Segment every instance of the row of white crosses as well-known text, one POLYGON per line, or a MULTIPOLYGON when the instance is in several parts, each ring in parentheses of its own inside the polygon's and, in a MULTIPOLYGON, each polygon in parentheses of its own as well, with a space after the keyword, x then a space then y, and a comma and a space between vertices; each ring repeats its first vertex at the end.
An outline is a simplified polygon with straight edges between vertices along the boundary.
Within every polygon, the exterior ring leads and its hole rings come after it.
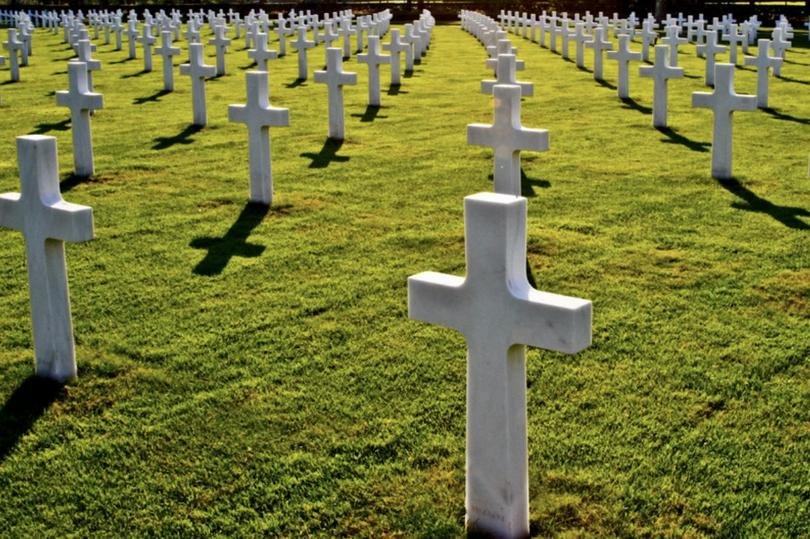
MULTIPOLYGON (((464 334, 468 347, 467 362, 466 525, 470 532, 494 537, 521 538, 529 535, 529 501, 525 345, 572 354, 591 345, 591 301, 537 291, 530 286, 526 274, 526 222, 527 200, 521 196, 520 169, 520 150, 548 150, 548 131, 521 127, 521 95, 533 95, 532 84, 515 81, 517 62, 510 43, 500 33, 494 57, 487 61, 488 67, 496 69, 496 81, 482 81, 482 92, 492 94, 494 99, 494 121, 492 125, 472 124, 468 126, 468 143, 492 148, 494 155, 494 193, 482 193, 466 197, 464 202, 467 273, 465 278, 426 271, 408 279, 408 304, 410 318, 453 328, 464 334)), ((482 31, 480 25, 489 26, 493 21, 480 14, 462 16, 462 26, 470 32, 482 31)))

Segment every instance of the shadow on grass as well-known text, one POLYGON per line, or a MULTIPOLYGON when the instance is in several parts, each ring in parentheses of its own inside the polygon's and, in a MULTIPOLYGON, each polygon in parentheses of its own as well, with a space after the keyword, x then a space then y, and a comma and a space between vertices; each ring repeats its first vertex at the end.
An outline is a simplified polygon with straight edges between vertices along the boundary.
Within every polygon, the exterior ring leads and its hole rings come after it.
POLYGON ((76 187, 80 185, 93 182, 99 180, 97 179, 94 180, 93 176, 79 176, 72 172, 64 176, 64 177, 60 182, 60 193, 66 193, 70 191, 76 187))
POLYGON ((781 75, 777 79, 791 83, 799 84, 804 85, 810 85, 810 81, 801 80, 781 75))
POLYGON ((126 79, 140 77, 147 74, 151 73, 150 71, 142 70, 140 71, 135 73, 125 74, 120 77, 122 79, 126 79))
POLYGON ((71 120, 69 117, 61 121, 50 123, 45 123, 45 122, 38 124, 31 134, 43 134, 48 133, 52 131, 65 131, 71 128, 70 127, 71 120))
POLYGON ((810 125, 810 119, 796 117, 779 111, 779 110, 772 108, 764 108, 760 110, 762 110, 776 119, 787 121, 791 121, 805 125, 810 125))
POLYGON ((331 162, 347 162, 351 158, 347 156, 340 156, 336 155, 345 141, 327 138, 322 148, 319 153, 308 152, 300 154, 301 157, 305 157, 313 160, 308 168, 327 168, 331 162))
POLYGON ((155 150, 163 150, 168 148, 177 144, 191 144, 195 139, 190 137, 203 129, 203 126, 193 125, 194 124, 188 126, 182 131, 176 135, 168 137, 157 137, 153 140, 157 143, 151 148, 155 150))
POLYGON ((253 68, 257 66, 258 65, 254 62, 244 66, 238 66, 238 69, 243 70, 248 70, 253 68))
POLYGON ((523 169, 521 167, 521 196, 528 198, 533 198, 537 196, 535 188, 547 189, 551 187, 550 182, 546 180, 530 178, 526 175, 523 169))
POLYGON ((401 90, 401 85, 397 84, 398 85, 391 84, 387 92, 388 95, 394 96, 402 94, 408 94, 409 92, 401 90))
POLYGON ((357 114, 357 113, 350 115, 353 117, 360 118, 360 122, 373 122, 377 118, 384 119, 388 116, 380 116, 379 112, 381 108, 380 106, 376 106, 368 105, 364 113, 362 114, 357 114))
POLYGON ((643 114, 651 114, 653 110, 651 107, 644 106, 640 104, 634 99, 632 97, 620 98, 620 99, 623 104, 623 108, 635 110, 643 114))
POLYGON ((136 60, 138 58, 125 58, 125 59, 114 61, 108 62, 111 64, 122 64, 136 60))
POLYGON ((707 152, 711 144, 708 142, 698 142, 678 133, 677 131, 670 127, 656 127, 655 129, 669 138, 667 139, 662 139, 662 142, 672 144, 679 144, 684 146, 693 151, 700 152, 707 152))
POLYGON ((260 256, 265 251, 265 246, 247 243, 247 239, 255 228, 259 225, 270 210, 269 206, 262 204, 248 203, 243 209, 235 222, 222 238, 201 237, 193 239, 189 246, 196 249, 204 249, 208 251, 202 261, 193 269, 193 273, 203 276, 211 276, 221 274, 233 256, 252 258, 260 256))
POLYGON ((77 57, 74 55, 63 58, 57 58, 50 60, 53 62, 65 62, 77 57))
POLYGON ((617 86, 616 86, 609 82, 605 80, 596 79, 596 82, 601 86, 608 88, 612 90, 617 90, 617 86))
POLYGON ((776 205, 765 199, 760 197, 741 184, 738 179, 732 178, 731 179, 717 180, 722 187, 731 193, 743 200, 745 204, 737 203, 733 203, 732 207, 742 210, 768 214, 773 218, 789 228, 800 230, 810 230, 810 225, 799 219, 799 217, 810 217, 810 211, 803 208, 776 205))
POLYGON ((0 410, 0 465, 13 450, 21 438, 31 429, 34 424, 47 410, 52 404, 65 394, 62 385, 52 380, 35 376, 30 376, 22 382, 19 386, 11 395, 0 410))
POLYGON ((580 72, 581 71, 589 73, 593 73, 594 72, 590 69, 584 66, 577 66, 577 68, 580 72))
POLYGON ((140 97, 133 100, 133 105, 141 105, 150 102, 156 102, 160 101, 160 98, 172 92, 169 90, 163 89, 149 96, 140 97))
POLYGON ((295 88, 301 86, 306 85, 306 79, 302 79, 300 78, 298 79, 297 79, 291 83, 285 84, 285 87, 290 88, 295 88))
POLYGON ((414 71, 412 70, 408 70, 406 69, 403 73, 403 78, 412 78, 414 75, 414 71))
POLYGON ((684 73, 684 78, 691 79, 699 79, 704 78, 700 75, 695 75, 684 73))

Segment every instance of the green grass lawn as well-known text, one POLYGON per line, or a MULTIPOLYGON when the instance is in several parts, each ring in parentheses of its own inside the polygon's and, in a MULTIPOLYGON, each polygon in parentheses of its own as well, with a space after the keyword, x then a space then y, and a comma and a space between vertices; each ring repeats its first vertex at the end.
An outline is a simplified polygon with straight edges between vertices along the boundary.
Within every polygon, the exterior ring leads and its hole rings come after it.
MULTIPOLYGON (((14 136, 39 132, 58 137, 64 199, 94 208, 97 240, 67 248, 80 378, 61 390, 32 380, 33 358, 24 246, 20 233, 0 231, 0 535, 11 537, 78 536, 351 536, 456 537, 464 534, 465 348, 460 334, 407 319, 406 278, 424 270, 464 274, 463 196, 491 190, 492 151, 466 144, 466 124, 492 121, 492 98, 479 92, 480 79, 489 78, 483 47, 456 26, 438 26, 429 55, 399 90, 384 92, 380 111, 366 110, 367 68, 352 59, 345 67, 360 74, 360 85, 346 88, 346 143, 327 145, 326 87, 310 81, 295 86, 296 57, 270 62, 271 103, 290 109, 291 127, 271 129, 275 200, 269 212, 248 206, 247 129, 227 121, 227 104, 245 103, 244 71, 250 67, 241 39, 228 56, 229 75, 207 83, 210 126, 191 131, 190 83, 176 73, 176 92, 163 95, 159 57, 151 74, 140 73, 143 63, 100 43, 95 56, 104 63, 94 82, 106 105, 93 119, 97 176, 87 181, 73 180, 68 110, 56 107, 53 92, 67 88, 66 63, 73 55, 59 36, 37 30, 31 66, 23 69, 21 84, 0 84, 0 191, 19 191, 14 136)), ((593 300, 593 347, 574 357, 532 349, 527 356, 532 531, 540 536, 809 536, 810 532, 810 139, 810 53, 804 33, 798 31, 780 79, 771 80, 771 111, 735 114, 735 180, 719 182, 710 177, 711 112, 691 107, 691 93, 702 89, 702 62, 688 45, 680 58, 688 77, 670 82, 670 132, 651 128, 652 80, 632 75, 629 103, 616 98, 615 62, 607 62, 605 85, 541 47, 513 38, 528 67, 518 78, 535 82, 535 97, 523 100, 523 125, 551 130, 551 151, 523 154, 524 194, 529 198, 528 259, 539 289, 593 300)), ((755 91, 755 72, 737 69, 737 92, 755 91)), ((320 68, 325 54, 322 46, 310 52, 310 66, 320 68)))

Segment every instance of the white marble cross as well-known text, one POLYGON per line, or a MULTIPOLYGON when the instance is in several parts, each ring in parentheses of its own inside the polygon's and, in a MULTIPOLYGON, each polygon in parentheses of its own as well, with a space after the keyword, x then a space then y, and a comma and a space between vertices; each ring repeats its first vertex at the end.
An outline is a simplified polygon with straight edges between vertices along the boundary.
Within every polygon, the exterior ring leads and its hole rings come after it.
POLYGON ((782 64, 782 58, 774 57, 769 55, 770 47, 770 40, 766 39, 758 39, 758 53, 756 57, 745 57, 745 65, 757 66, 757 106, 760 108, 768 108, 768 80, 769 70, 775 67, 782 64))
POLYGON ((380 106, 381 102, 380 95, 380 65, 391 64, 391 55, 380 54, 380 37, 371 35, 368 38, 368 48, 366 53, 357 56, 358 63, 364 63, 368 65, 369 74, 368 97, 368 106, 380 106))
POLYGON ((85 63, 87 67, 87 87, 88 91, 92 92, 94 88, 93 83, 93 71, 101 70, 101 61, 91 58, 91 44, 88 39, 78 40, 77 47, 77 51, 78 61, 85 63))
POLYGON ((64 242, 84 242, 94 238, 93 216, 91 208, 68 203, 62 200, 59 185, 56 138, 47 136, 31 135, 17 138, 17 150, 21 182, 21 193, 8 193, 0 195, 0 226, 21 231, 25 239, 37 375, 63 382, 73 379, 77 373, 64 246, 64 242))
POLYGON ((529 497, 525 345, 574 355, 591 345, 592 306, 591 301, 534 290, 526 277, 526 198, 500 194, 481 193, 464 199, 467 273, 466 278, 426 271, 408 278, 408 306, 410 318, 454 329, 464 334, 467 346, 466 526, 470 533, 489 537, 520 538, 529 537, 529 497))
POLYGON ((344 140, 344 110, 343 85, 357 85, 357 74, 343 71, 342 49, 338 48, 327 48, 327 71, 315 71, 313 80, 317 83, 325 83, 328 87, 329 117, 329 138, 336 140, 344 140))
POLYGON ((191 77, 192 91, 193 121, 193 125, 203 127, 207 125, 207 114, 205 84, 205 79, 216 76, 216 67, 204 64, 203 53, 203 45, 199 43, 191 43, 189 46, 189 64, 180 64, 180 71, 181 75, 187 75, 191 77))
POLYGON ((678 46, 688 44, 688 39, 680 37, 681 28, 677 25, 671 25, 666 28, 666 36, 660 40, 661 43, 669 47, 669 65, 672 67, 678 67, 678 46))
POLYGON ((669 48, 665 45, 657 45, 655 48, 655 62, 653 66, 641 66, 638 74, 642 77, 649 77, 654 79, 653 118, 653 127, 667 127, 668 101, 668 80, 672 78, 682 78, 684 75, 684 68, 668 66, 668 60, 669 48))
POLYGON ((89 91, 87 83, 87 66, 83 62, 68 62, 69 90, 56 92, 56 101, 58 106, 64 106, 69 108, 71 112, 71 127, 75 170, 74 174, 78 177, 88 177, 94 174, 94 162, 90 123, 91 112, 103 108, 103 95, 89 91))
POLYGON ((745 39, 747 42, 747 35, 738 32, 738 24, 730 24, 729 27, 728 33, 722 37, 729 42, 729 63, 737 65, 738 49, 738 44, 742 44, 745 39))
POLYGON ((173 62, 172 57, 180 54, 180 49, 172 46, 172 33, 169 31, 162 31, 161 36, 162 42, 160 47, 156 48, 154 52, 162 57, 163 65, 163 72, 164 90, 169 91, 174 91, 173 72, 173 62))
POLYGON ((467 129, 468 137, 468 144, 492 147, 494 154, 494 182, 495 192, 517 196, 521 195, 521 177, 520 150, 546 151, 549 147, 549 135, 547 130, 523 128, 521 124, 521 87, 513 85, 495 85, 493 90, 494 100, 494 121, 493 125, 483 124, 470 124, 467 129))
POLYGON ((128 27, 125 33, 127 37, 128 43, 128 59, 135 59, 137 54, 136 44, 138 39, 139 35, 136 25, 136 21, 132 20, 128 20, 128 27))
POLYGON ((406 65, 413 65, 413 49, 411 45, 405 42, 400 39, 400 29, 391 29, 391 43, 383 45, 384 50, 389 52, 391 56, 391 85, 396 86, 401 85, 401 64, 400 57, 401 53, 405 53, 406 65))
POLYGON ((715 67, 715 87, 713 93, 701 92, 693 92, 692 97, 692 107, 707 108, 712 109, 714 115, 712 153, 712 177, 719 179, 727 179, 732 178, 732 117, 734 111, 754 111, 757 107, 757 100, 756 96, 736 94, 734 90, 734 64, 726 63, 717 63, 715 67))
POLYGON ((402 39, 403 42, 411 46, 412 50, 410 56, 406 55, 406 72, 413 72, 417 53, 416 49, 417 45, 421 40, 414 32, 413 24, 409 23, 404 26, 404 31, 402 39), (410 62, 408 61, 410 57, 410 62))
POLYGON ((276 28, 279 38, 279 47, 278 56, 281 57, 286 55, 287 36, 291 35, 293 31, 286 26, 286 21, 279 19, 278 24, 276 28))
POLYGON ((594 50, 594 59, 593 76, 595 80, 604 80, 603 75, 603 52, 613 50, 613 45, 605 36, 607 32, 604 27, 598 27, 595 30, 593 35, 590 40, 586 41, 585 46, 594 50))
MULTIPOLYGON (((791 46, 791 42, 784 37, 784 30, 781 28, 777 28, 773 30, 772 36, 771 47, 774 53, 774 56, 785 59, 787 50, 791 46)), ((774 69, 774 76, 780 76, 781 74, 781 64, 774 69)))
POLYGON ((528 97, 533 96, 533 83, 529 82, 521 82, 516 80, 516 57, 512 54, 499 54, 497 58, 496 80, 484 80, 481 84, 481 93, 492 95, 495 85, 500 85, 504 84, 511 85, 516 85, 520 87, 522 96, 528 97))
POLYGON ((222 76, 226 74, 225 56, 231 41, 226 35, 228 28, 223 24, 214 27, 214 37, 208 40, 208 45, 214 45, 216 53, 216 76, 222 76))
POLYGON ((254 42, 256 48, 248 50, 248 57, 254 60, 259 71, 267 71, 267 61, 271 59, 276 59, 280 56, 277 51, 267 49, 268 34, 260 32, 255 35, 254 42))
MULTIPOLYGON (((498 63, 498 58, 500 54, 506 54, 517 55, 517 49, 512 46, 511 42, 507 39, 499 39, 494 47, 487 47, 488 53, 492 56, 485 61, 486 67, 496 72, 498 63)), ((516 59, 516 70, 525 70, 525 60, 516 59)))
POLYGON ((3 48, 9 51, 10 76, 10 80, 15 82, 20 80, 19 59, 18 52, 23 50, 25 46, 23 43, 17 40, 16 30, 12 28, 13 29, 8 29, 8 41, 3 44, 3 48))
POLYGON ((313 48, 316 46, 314 42, 307 40, 307 30, 305 26, 299 26, 297 30, 297 39, 291 42, 292 46, 297 49, 298 55, 298 80, 302 81, 308 79, 308 68, 307 49, 313 48))
POLYGON ((705 56, 705 85, 710 86, 714 86, 715 60, 715 55, 726 52, 727 48, 717 43, 717 31, 708 31, 705 33, 706 39, 705 44, 697 45, 697 52, 705 56))
POLYGON ((289 109, 273 107, 269 104, 268 73, 264 71, 253 71, 246 73, 247 89, 247 105, 229 105, 228 109, 229 121, 243 123, 248 126, 249 150, 250 187, 250 202, 259 203, 268 205, 272 203, 273 191, 269 127, 289 126, 289 109))
POLYGON ((619 98, 629 98, 629 65, 631 61, 642 61, 642 54, 639 52, 634 52, 630 50, 630 36, 626 34, 622 34, 618 36, 618 50, 607 52, 607 58, 618 61, 618 94, 619 98))
POLYGON ((576 66, 580 68, 584 68, 584 52, 585 44, 589 41, 589 36, 585 33, 584 24, 585 23, 579 22, 576 24, 573 38, 576 44, 576 66))
POLYGON ((136 40, 143 45, 144 57, 144 72, 151 72, 153 68, 152 61, 152 47, 158 41, 151 33, 151 25, 144 23, 142 30, 142 36, 136 40))

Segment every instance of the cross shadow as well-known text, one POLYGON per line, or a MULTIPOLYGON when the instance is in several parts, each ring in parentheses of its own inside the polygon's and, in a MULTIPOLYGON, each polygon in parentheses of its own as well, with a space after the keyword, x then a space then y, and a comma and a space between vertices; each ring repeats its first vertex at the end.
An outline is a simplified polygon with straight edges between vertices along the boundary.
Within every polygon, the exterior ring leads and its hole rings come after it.
POLYGON ((248 70, 256 66, 257 64, 254 62, 244 66, 238 66, 238 69, 243 70, 248 70))
POLYGON ((45 97, 54 97, 56 95, 56 91, 54 90, 45 94, 45 97))
POLYGON ((407 70, 403 71, 403 78, 412 78, 414 75, 414 71, 412 70, 407 70))
POLYGON ((176 135, 168 137, 157 137, 153 140, 157 143, 151 148, 154 150, 163 150, 177 144, 190 144, 195 140, 190 136, 202 130, 203 126, 193 125, 194 124, 188 126, 182 131, 176 135))
POLYGON ((207 249, 207 254, 193 270, 196 275, 211 276, 221 274, 233 256, 252 258, 260 256, 265 251, 265 246, 246 242, 252 231, 259 225, 270 210, 269 206, 262 204, 248 203, 243 209, 235 222, 222 238, 200 237, 193 239, 189 246, 196 249, 207 249))
POLYGON ((597 78, 596 82, 601 86, 608 88, 612 90, 616 90, 617 86, 614 85, 605 80, 598 80, 597 78))
POLYGON ((777 78, 779 79, 787 82, 804 85, 810 85, 810 81, 801 80, 781 75, 777 78))
POLYGON ((125 59, 114 61, 108 62, 111 64, 121 64, 136 60, 138 58, 125 58, 125 59))
POLYGON ((69 117, 61 121, 50 123, 42 123, 38 124, 31 134, 44 134, 53 131, 64 131, 68 130, 70 125, 71 120, 69 117))
POLYGON ((581 71, 589 73, 593 73, 594 72, 590 69, 584 66, 577 66, 577 69, 581 71))
POLYGON ((163 89, 149 96, 140 97, 133 100, 133 105, 141 105, 150 102, 156 102, 160 101, 160 97, 167 95, 172 92, 169 90, 163 89))
POLYGON ((53 62, 63 62, 68 61, 76 57, 73 55, 68 57, 62 58, 57 58, 50 60, 53 62))
POLYGON ((665 135, 669 139, 661 139, 662 142, 672 144, 680 144, 693 151, 700 152, 708 152, 708 147, 710 147, 710 143, 706 142, 697 142, 676 132, 677 131, 670 127, 655 127, 656 130, 665 135))
POLYGON ((788 121, 791 121, 805 125, 810 125, 810 119, 805 118, 801 118, 790 115, 773 108, 764 108, 760 110, 762 110, 776 119, 788 121))
POLYGON ((74 173, 76 172, 67 173, 60 182, 60 193, 66 193, 80 185, 88 183, 99 183, 103 182, 103 179, 93 176, 79 176, 74 173))
POLYGON ((7 400, 0 411, 0 465, 13 450, 21 438, 32 428, 34 424, 47 410, 53 403, 65 395, 62 385, 52 380, 35 376, 30 376, 22 382, 7 400))
POLYGON ((526 175, 524 170, 521 167, 521 196, 528 198, 535 198, 537 195, 535 187, 545 189, 549 188, 551 186, 550 182, 546 180, 530 178, 526 175))
POLYGON ((562 57, 561 59, 565 62, 570 63, 576 63, 574 62, 576 61, 569 57, 569 58, 562 57))
POLYGON ((653 110, 651 107, 644 106, 640 104, 634 99, 630 97, 625 98, 620 98, 621 102, 624 104, 623 108, 635 110, 643 114, 651 114, 653 110))
POLYGON ((56 71, 58 72, 53 72, 52 75, 53 76, 63 75, 68 74, 68 71, 56 71))
POLYGON ((810 217, 810 211, 803 208, 776 205, 765 199, 760 197, 741 184, 736 178, 722 180, 717 180, 722 187, 731 193, 743 200, 746 204, 738 203, 733 203, 732 207, 746 211, 750 211, 767 214, 789 228, 800 230, 810 230, 810 225, 809 225, 797 217, 810 217))
POLYGON ((353 114, 350 116, 360 118, 360 122, 372 122, 378 117, 382 119, 387 118, 387 116, 379 116, 380 106, 376 106, 368 105, 364 113, 362 114, 353 114))
POLYGON ((300 154, 301 157, 305 157, 311 159, 312 161, 308 168, 326 168, 332 162, 344 162, 349 161, 350 157, 346 156, 340 156, 336 155, 345 141, 327 138, 320 152, 316 154, 309 152, 300 154))
POLYGON ((122 75, 120 78, 122 79, 126 79, 140 77, 149 73, 151 73, 150 71, 142 70, 141 71, 134 73, 122 75))
POLYGON ((285 87, 290 88, 295 88, 301 86, 306 85, 306 79, 302 79, 301 78, 297 79, 291 83, 289 83, 285 84, 285 87))
POLYGON ((698 75, 693 75, 685 73, 683 75, 684 78, 691 79, 699 79, 703 78, 702 76, 698 75))
POLYGON ((408 94, 409 92, 401 90, 401 85, 397 84, 398 85, 391 84, 387 92, 388 95, 394 96, 402 94, 408 94))

